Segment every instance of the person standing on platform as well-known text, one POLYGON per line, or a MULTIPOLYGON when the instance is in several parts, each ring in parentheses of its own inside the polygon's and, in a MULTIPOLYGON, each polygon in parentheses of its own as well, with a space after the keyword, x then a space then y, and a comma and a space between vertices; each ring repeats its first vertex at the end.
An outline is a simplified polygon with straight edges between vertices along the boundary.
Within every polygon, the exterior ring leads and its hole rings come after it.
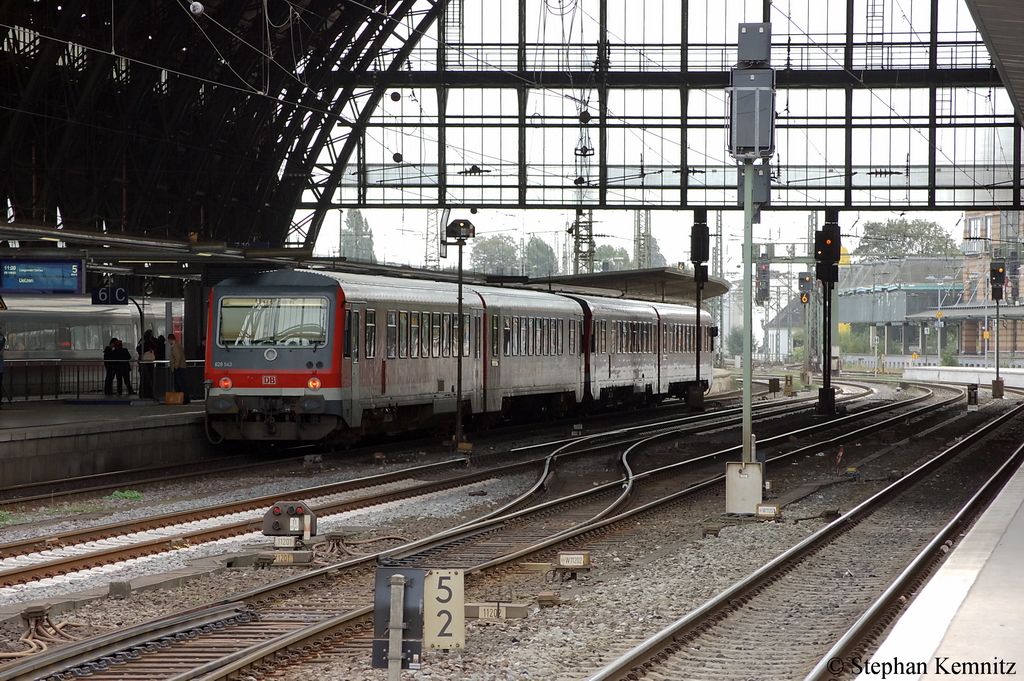
POLYGON ((112 337, 108 344, 103 350, 103 358, 106 374, 104 384, 104 394, 110 395, 113 394, 113 383, 114 379, 117 374, 117 364, 113 358, 113 354, 115 350, 118 339, 112 337))
POLYGON ((173 378, 174 391, 183 393, 183 404, 189 404, 190 402, 186 379, 186 366, 187 364, 185 354, 182 344, 176 341, 175 333, 171 333, 167 336, 167 340, 170 344, 170 353, 169 364, 173 378))
POLYGON ((129 350, 123 346, 123 342, 119 340, 115 340, 114 349, 111 355, 112 361, 115 366, 118 386, 117 390, 117 394, 122 394, 122 388, 126 387, 129 395, 134 394, 131 382, 131 370, 130 366, 131 358, 131 354, 129 350))
POLYGON ((153 363, 156 359, 156 343, 151 330, 146 330, 142 340, 136 348, 139 354, 140 378, 140 385, 139 396, 145 398, 153 398, 155 368, 153 363))

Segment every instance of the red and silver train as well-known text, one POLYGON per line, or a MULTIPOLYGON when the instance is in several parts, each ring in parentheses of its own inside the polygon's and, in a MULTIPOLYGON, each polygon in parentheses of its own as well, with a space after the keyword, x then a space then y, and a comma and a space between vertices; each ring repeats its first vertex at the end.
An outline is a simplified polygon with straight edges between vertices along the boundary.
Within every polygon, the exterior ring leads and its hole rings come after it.
POLYGON ((517 409, 562 413, 578 406, 686 396, 696 383, 696 349, 700 345, 702 389, 711 375, 711 346, 717 331, 704 311, 698 326, 695 307, 465 284, 463 292, 463 335, 459 338, 457 286, 453 283, 318 271, 281 270, 224 280, 210 293, 205 377, 209 388, 206 406, 210 427, 228 440, 349 442, 365 435, 419 428, 439 419, 451 421, 455 413, 457 364, 461 352, 463 414, 476 418, 501 417, 517 409))

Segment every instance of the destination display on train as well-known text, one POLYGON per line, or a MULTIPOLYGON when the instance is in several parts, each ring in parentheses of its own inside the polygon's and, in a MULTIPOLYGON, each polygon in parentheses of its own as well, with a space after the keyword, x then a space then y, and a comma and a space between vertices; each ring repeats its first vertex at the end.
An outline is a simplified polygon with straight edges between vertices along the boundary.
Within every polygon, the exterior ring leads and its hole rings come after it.
POLYGON ((83 261, 36 260, 18 259, 0 259, 0 293, 46 293, 79 294, 83 292, 83 261))

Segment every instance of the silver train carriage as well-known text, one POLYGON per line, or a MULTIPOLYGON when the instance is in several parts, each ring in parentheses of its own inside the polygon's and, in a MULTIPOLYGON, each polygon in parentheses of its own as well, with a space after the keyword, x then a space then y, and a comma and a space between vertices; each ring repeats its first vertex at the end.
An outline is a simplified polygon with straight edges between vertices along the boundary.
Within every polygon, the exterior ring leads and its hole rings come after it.
POLYGON ((711 317, 703 312, 699 329, 693 307, 566 295, 523 289, 465 285, 463 295, 463 335, 459 337, 457 285, 443 282, 317 271, 282 270, 225 280, 211 290, 205 379, 209 388, 206 406, 211 430, 230 440, 348 442, 366 434, 394 432, 450 422, 456 409, 456 377, 461 354, 463 414, 493 419, 520 410, 558 414, 588 402, 604 403, 682 395, 695 380, 695 344, 703 343, 701 383, 711 377, 711 317))
MULTIPOLYGON (((142 334, 138 307, 131 303, 124 305, 94 305, 90 295, 12 294, 5 294, 3 299, 7 309, 0 312, 0 324, 6 338, 5 357, 7 361, 32 360, 101 361, 103 349, 112 337, 121 339, 134 355, 135 347, 142 334)), ((183 303, 180 299, 166 299, 146 298, 138 301, 145 314, 145 326, 157 335, 165 335, 171 331, 181 334, 183 303)))

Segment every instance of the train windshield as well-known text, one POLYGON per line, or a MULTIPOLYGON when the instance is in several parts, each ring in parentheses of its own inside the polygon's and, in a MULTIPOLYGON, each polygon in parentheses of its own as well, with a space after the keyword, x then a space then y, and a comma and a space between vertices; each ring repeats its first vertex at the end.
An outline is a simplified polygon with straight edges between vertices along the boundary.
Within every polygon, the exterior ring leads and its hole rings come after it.
POLYGON ((237 346, 285 346, 314 347, 325 344, 327 333, 328 303, 327 298, 253 298, 231 297, 222 299, 219 318, 218 344, 237 346))

